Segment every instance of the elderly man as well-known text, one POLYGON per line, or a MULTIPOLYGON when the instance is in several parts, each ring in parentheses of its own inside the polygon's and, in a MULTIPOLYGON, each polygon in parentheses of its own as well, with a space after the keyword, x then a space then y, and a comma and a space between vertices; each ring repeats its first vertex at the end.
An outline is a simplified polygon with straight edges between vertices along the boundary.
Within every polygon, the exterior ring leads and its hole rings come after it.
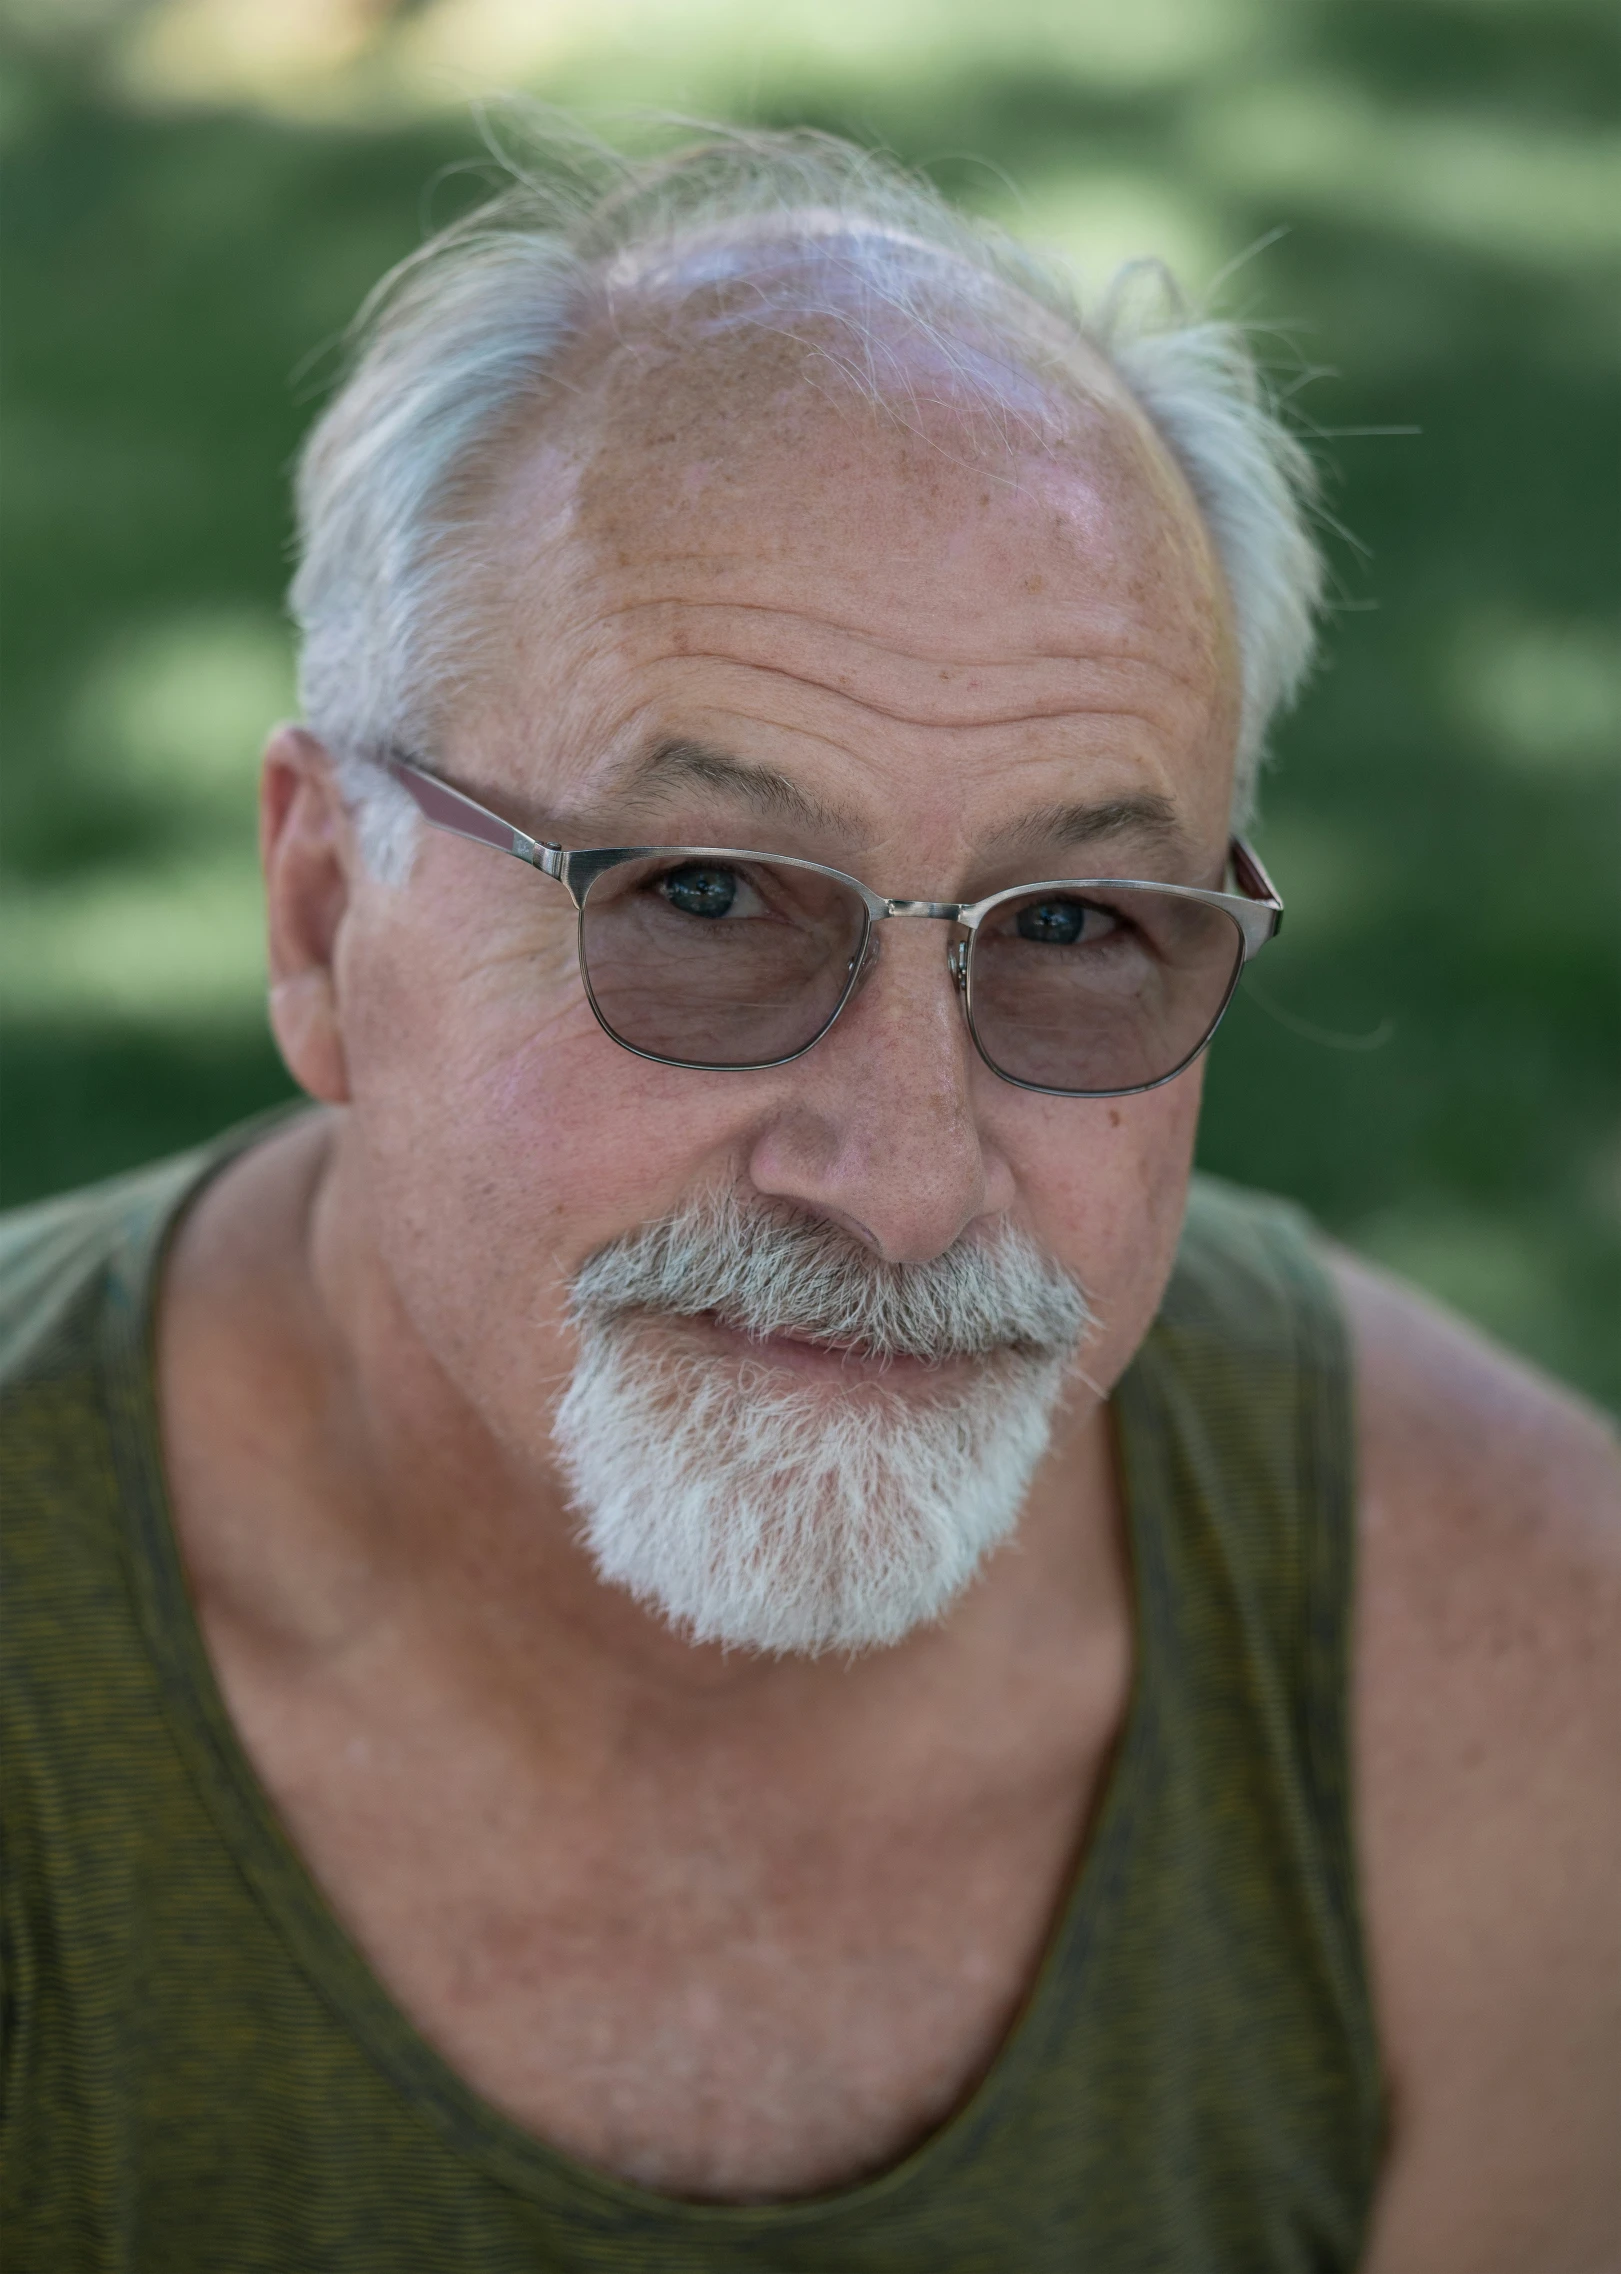
POLYGON ((275 1034, 316 1109, 13 1221, 6 1277, 13 1802, 7 1848, 9 2262, 26 2269, 1229 2270, 1593 2274, 1615 2263, 1616 1936, 1602 1654, 1618 1623, 1616 1475, 1605 1430, 1557 1391, 1321 1243, 1285 1206, 1189 1179, 1204 1045, 1280 908, 1240 823, 1267 720, 1304 668, 1315 582, 1299 458, 1220 331, 1076 317, 1055 287, 909 183, 815 138, 743 137, 625 175, 594 200, 523 191, 410 262, 379 300, 301 470, 305 723, 272 738, 262 792, 275 1034))

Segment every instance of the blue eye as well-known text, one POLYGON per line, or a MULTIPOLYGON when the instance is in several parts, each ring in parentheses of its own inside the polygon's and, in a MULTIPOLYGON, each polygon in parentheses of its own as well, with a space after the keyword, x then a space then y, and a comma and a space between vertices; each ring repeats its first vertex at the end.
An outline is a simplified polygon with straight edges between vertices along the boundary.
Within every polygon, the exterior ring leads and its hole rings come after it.
POLYGON ((1070 899, 1056 899, 1031 904, 1021 909, 1016 920, 1019 937, 1043 944, 1068 946, 1080 939, 1086 927, 1088 911, 1084 903, 1070 899))
POLYGON ((658 888, 670 905, 685 914, 709 918, 722 917, 729 913, 737 897, 738 879, 731 870, 694 863, 672 870, 660 879, 658 888))

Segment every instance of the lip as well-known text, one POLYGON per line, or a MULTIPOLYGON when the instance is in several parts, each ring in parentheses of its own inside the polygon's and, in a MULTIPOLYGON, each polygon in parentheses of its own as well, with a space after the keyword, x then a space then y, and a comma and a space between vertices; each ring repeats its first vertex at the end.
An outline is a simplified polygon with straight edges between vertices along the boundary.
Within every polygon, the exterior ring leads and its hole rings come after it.
POLYGON ((760 1336, 749 1335, 708 1313, 680 1320, 681 1329, 698 1333, 706 1342, 723 1347, 740 1359, 779 1366, 789 1372, 829 1381, 886 1383, 897 1386, 948 1381, 976 1363, 962 1356, 930 1361, 910 1355, 881 1355, 812 1338, 783 1333, 760 1336))

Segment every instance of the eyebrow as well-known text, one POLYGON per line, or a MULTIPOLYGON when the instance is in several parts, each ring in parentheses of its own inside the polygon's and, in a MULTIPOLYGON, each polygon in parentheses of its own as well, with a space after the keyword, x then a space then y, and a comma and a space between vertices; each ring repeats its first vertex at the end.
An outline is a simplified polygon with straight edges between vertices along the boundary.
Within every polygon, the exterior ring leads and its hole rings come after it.
MULTIPOLYGON (((786 774, 765 763, 742 759, 713 745, 686 738, 666 738, 632 760, 615 786, 634 799, 658 798, 691 784, 717 790, 771 816, 854 839, 866 834, 862 816, 812 796, 786 774)), ((1172 801, 1158 793, 1143 792, 1092 802, 1059 803, 1038 808, 994 828, 986 841, 987 849, 1005 853, 1054 847, 1066 849, 1132 835, 1169 847, 1180 847, 1186 835, 1172 801)))
POLYGON ((692 784, 715 789, 768 815, 851 837, 861 834, 860 817, 811 796, 782 771, 763 763, 743 760, 713 746, 689 739, 664 739, 634 761, 621 779, 622 788, 633 798, 660 797, 692 784))
POLYGON ((1040 808, 994 829, 986 843, 1006 852, 1054 845, 1063 848, 1084 846, 1115 837, 1133 835, 1170 847, 1180 847, 1187 836, 1174 804, 1160 793, 1145 792, 1092 802, 1063 803, 1040 808))

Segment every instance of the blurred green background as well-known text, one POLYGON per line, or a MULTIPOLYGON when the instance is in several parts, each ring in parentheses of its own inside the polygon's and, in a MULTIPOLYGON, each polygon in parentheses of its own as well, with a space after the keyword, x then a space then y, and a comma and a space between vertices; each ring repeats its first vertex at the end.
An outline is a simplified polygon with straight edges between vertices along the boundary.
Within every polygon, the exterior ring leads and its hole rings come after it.
POLYGON ((1225 309, 1257 324, 1277 381, 1326 454, 1335 594, 1326 663, 1279 739, 1259 839, 1291 906, 1287 928, 1215 1049, 1202 1154, 1210 1166, 1303 1198, 1327 1224, 1577 1384, 1620 1403, 1621 1153, 1617 1138, 1615 483, 1616 40, 1609 0, 834 0, 775 15, 742 0, 11 0, 4 6, 6 823, 3 1173, 9 1202, 103 1174, 206 1133, 286 1091, 265 1031, 252 827, 255 757, 266 723, 289 710, 286 469, 343 325, 376 275, 474 196, 472 98, 515 88, 606 117, 618 105, 831 126, 921 162, 966 201, 1065 251, 1095 288, 1118 257, 1161 252, 1196 290, 1275 230, 1223 287, 1225 309))

